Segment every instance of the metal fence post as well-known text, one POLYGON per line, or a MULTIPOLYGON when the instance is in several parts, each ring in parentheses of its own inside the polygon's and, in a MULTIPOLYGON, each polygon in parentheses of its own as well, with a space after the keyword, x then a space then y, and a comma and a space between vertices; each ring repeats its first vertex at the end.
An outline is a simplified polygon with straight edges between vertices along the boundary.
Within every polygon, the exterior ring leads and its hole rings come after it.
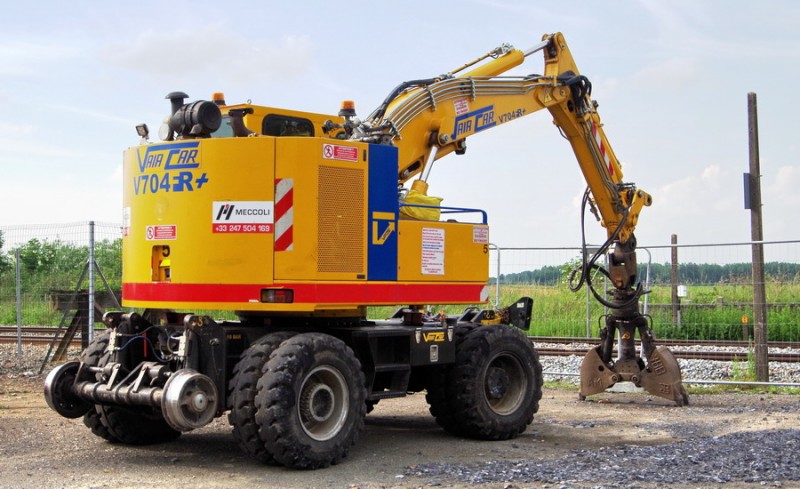
POLYGON ((93 340, 94 320, 94 310, 95 298, 94 277, 96 263, 95 258, 95 221, 89 221, 89 247, 88 270, 88 324, 86 332, 87 338, 86 345, 93 340))
POLYGON ((681 326, 680 298, 678 294, 679 274, 678 249, 678 236, 672 233, 671 238, 671 293, 672 315, 672 322, 679 330, 681 326))
POLYGON ((649 312, 649 301, 650 275, 652 260, 652 255, 649 249, 645 248, 639 248, 648 254, 648 261, 646 269, 645 283, 644 288, 647 293, 644 294, 643 305, 643 315, 647 316, 649 312))
POLYGON ((590 311, 591 304, 590 287, 587 285, 585 285, 586 305, 586 337, 591 339, 591 309, 590 311))
POLYGON ((16 308, 17 330, 17 355, 22 355, 22 330, 21 307, 21 293, 20 250, 18 246, 15 251, 15 265, 16 287, 16 308))
POLYGON ((497 254, 497 258, 495 292, 495 307, 500 308, 500 285, 499 281, 501 266, 500 250, 498 246, 491 243, 488 245, 495 248, 497 254))

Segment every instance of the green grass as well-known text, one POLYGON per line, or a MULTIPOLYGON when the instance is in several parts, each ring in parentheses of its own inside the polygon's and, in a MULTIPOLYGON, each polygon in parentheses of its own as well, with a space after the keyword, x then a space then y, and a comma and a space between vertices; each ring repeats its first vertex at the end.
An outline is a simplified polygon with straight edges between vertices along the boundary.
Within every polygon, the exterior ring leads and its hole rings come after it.
MULTIPOLYGON (((656 336, 662 338, 681 338, 707 340, 742 340, 742 316, 747 314, 752 336, 752 287, 734 284, 722 286, 693 286, 689 288, 689 297, 683 300, 680 326, 673 323, 671 307, 662 307, 671 303, 671 288, 667 286, 654 287, 648 299, 650 306, 649 314, 652 318, 656 336), (695 307, 697 303, 714 307, 695 307), (743 306, 738 303, 750 303, 743 306)), ((500 306, 512 305, 519 297, 526 296, 534 299, 533 318, 529 334, 539 336, 586 336, 586 296, 585 289, 573 294, 564 286, 502 285, 500 295, 500 306)), ((768 307, 768 337, 770 341, 800 341, 800 307, 784 305, 768 307)), ((787 284, 769 283, 766 288, 768 304, 800 303, 800 284, 787 284)), ((603 325, 602 320, 606 310, 592 298, 589 306, 590 324, 590 336, 596 336, 603 325)), ((390 316, 397 307, 368 307, 368 316, 372 319, 382 319, 390 316)), ((433 312, 443 309, 450 314, 455 314, 463 310, 465 306, 450 306, 428 305, 428 309, 433 312)))
POLYGON ((748 351, 747 360, 746 362, 741 362, 735 356, 732 363, 732 377, 733 381, 752 382, 757 380, 756 371, 756 364, 753 350, 751 347, 748 351))
MULTIPOLYGON (((671 289, 667 286, 654 286, 648 298, 655 333, 658 338, 680 338, 704 340, 742 340, 742 315, 748 316, 752 335, 752 286, 738 284, 707 286, 689 286, 689 297, 682 301, 680 326, 673 323, 671 307, 667 306, 671 300, 671 289)), ((539 336, 559 336, 586 337, 586 290, 573 293, 565 286, 501 285, 500 306, 508 306, 524 295, 534 299, 533 318, 529 334, 539 336)), ((788 305, 800 303, 800 284, 771 282, 766 285, 767 302, 772 305, 768 308, 767 324, 768 340, 773 341, 800 341, 800 307, 788 305)), ((62 314, 50 308, 46 294, 27 293, 23 297, 23 325, 58 325, 62 314)), ((16 325, 16 310, 13 294, 0 301, 0 324, 16 325)), ((592 299, 589 308, 591 337, 596 337, 603 324, 602 319, 606 312, 602 306, 592 299)), ((385 319, 393 314, 398 306, 368 307, 368 318, 373 319, 385 319)), ((465 305, 444 305, 428 304, 427 308, 434 314, 443 309, 449 314, 458 314, 464 310, 465 305)), ((215 318, 234 319, 234 313, 227 311, 193 311, 199 314, 207 314, 215 318)), ((494 288, 490 294, 494 300, 494 288)))

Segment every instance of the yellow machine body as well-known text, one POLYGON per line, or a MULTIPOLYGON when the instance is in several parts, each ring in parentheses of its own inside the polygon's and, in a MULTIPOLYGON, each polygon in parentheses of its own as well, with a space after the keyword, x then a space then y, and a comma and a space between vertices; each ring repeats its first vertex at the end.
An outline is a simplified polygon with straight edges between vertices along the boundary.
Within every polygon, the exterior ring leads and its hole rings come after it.
POLYGON ((175 141, 143 145, 126 150, 124 161, 123 301, 126 307, 172 309, 207 309, 288 313, 327 313, 354 311, 368 305, 431 304, 472 304, 487 301, 489 232, 482 212, 455 208, 455 219, 437 221, 401 219, 397 187, 397 148, 318 137, 226 137, 175 141))

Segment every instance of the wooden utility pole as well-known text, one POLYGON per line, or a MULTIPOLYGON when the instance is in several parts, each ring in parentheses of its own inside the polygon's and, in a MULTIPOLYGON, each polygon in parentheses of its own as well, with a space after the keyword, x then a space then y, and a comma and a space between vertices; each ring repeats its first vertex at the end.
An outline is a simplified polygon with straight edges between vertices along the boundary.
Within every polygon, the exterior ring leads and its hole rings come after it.
POLYGON ((766 300, 763 245, 762 212, 760 178, 760 168, 756 94, 751 91, 748 95, 749 160, 749 196, 751 223, 753 291, 755 357, 757 382, 769 382, 769 377, 767 334, 766 300))

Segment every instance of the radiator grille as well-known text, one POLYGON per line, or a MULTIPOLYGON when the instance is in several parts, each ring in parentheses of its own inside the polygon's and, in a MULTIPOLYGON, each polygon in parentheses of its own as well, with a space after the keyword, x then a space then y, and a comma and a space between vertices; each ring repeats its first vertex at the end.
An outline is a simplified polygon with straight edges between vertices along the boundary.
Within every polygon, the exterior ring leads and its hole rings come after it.
POLYGON ((364 201, 365 196, 364 181, 364 170, 338 167, 320 166, 319 171, 318 212, 318 272, 364 273, 365 230, 364 201))

